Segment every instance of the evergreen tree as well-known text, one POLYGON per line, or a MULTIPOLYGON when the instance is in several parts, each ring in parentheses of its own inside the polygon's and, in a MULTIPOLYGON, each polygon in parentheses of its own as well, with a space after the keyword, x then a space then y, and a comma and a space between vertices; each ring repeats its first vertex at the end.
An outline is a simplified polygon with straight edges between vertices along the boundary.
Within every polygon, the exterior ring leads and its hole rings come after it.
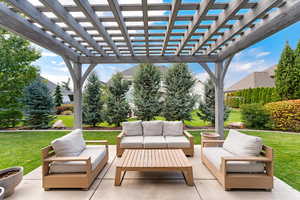
POLYGON ((85 124, 92 125, 94 128, 98 122, 99 123, 103 121, 103 116, 101 112, 102 111, 103 103, 101 99, 102 92, 101 89, 101 83, 96 73, 92 72, 88 78, 87 83, 84 90, 83 99, 83 121, 85 124))
POLYGON ((161 95, 159 90, 161 85, 161 73, 154 65, 146 63, 148 64, 141 64, 135 75, 133 83, 134 83, 134 92, 133 94, 134 98, 135 114, 139 119, 144 120, 151 120, 160 113, 161 107, 160 99, 161 95))
POLYGON ((129 114, 130 110, 129 104, 126 100, 126 93, 128 92, 129 88, 129 81, 123 80, 123 77, 121 73, 117 73, 112 77, 111 82, 108 86, 107 91, 108 89, 107 102, 107 106, 106 113, 107 121, 111 124, 115 124, 119 127, 121 122, 126 120, 129 114))
POLYGON ((63 102, 63 97, 62 97, 60 85, 57 85, 55 90, 54 97, 54 102, 56 107, 61 106, 61 105, 63 102))
POLYGON ((38 68, 32 65, 34 61, 40 58, 40 52, 30 46, 30 42, 18 36, 1 29, 0 30, 0 127, 7 127, 11 126, 14 127, 17 123, 21 121, 22 117, 23 103, 19 100, 23 98, 24 88, 30 84, 37 76, 38 68))
POLYGON ((31 128, 49 128, 50 121, 51 122, 54 118, 54 104, 52 96, 46 84, 42 82, 40 78, 39 78, 33 82, 28 86, 25 88, 24 93, 24 98, 23 100, 24 104, 25 124, 29 126, 31 128))
POLYGON ((293 84, 295 87, 294 92, 293 99, 300 99, 300 40, 299 40, 296 48, 294 53, 295 55, 294 72, 294 77, 295 79, 293 80, 293 84))
MULTIPOLYGON (((215 87, 213 81, 210 79, 206 81, 204 89, 204 101, 200 102, 199 109, 200 112, 197 112, 198 117, 203 120, 206 121, 210 122, 213 126, 215 123, 215 87)), ((225 122, 228 118, 230 111, 228 107, 226 106, 224 106, 224 120, 225 122)))
POLYGON ((188 66, 184 62, 179 64, 175 64, 170 68, 168 70, 165 78, 165 82, 166 96, 164 102, 162 114, 168 120, 191 120, 191 113, 194 107, 195 103, 196 97, 191 94, 193 87, 195 84, 195 80, 192 75, 192 73, 188 70, 188 66))
POLYGON ((277 92, 281 99, 286 100, 295 98, 295 89, 299 87, 300 75, 298 71, 295 66, 295 56, 293 51, 289 45, 287 42, 281 56, 280 60, 275 71, 275 83, 277 92))

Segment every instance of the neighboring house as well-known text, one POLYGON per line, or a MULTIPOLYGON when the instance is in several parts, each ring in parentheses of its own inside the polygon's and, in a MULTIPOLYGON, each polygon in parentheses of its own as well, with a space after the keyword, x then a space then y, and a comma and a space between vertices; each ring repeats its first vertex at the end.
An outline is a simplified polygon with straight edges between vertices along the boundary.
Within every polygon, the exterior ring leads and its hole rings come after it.
MULTIPOLYGON (((124 80, 127 80, 131 82, 134 80, 134 76, 139 66, 135 66, 120 72, 123 76, 124 80)), ((192 91, 193 95, 197 95, 200 98, 202 98, 204 90, 204 85, 195 75, 196 82, 194 87, 192 91)), ((127 100, 132 109, 133 107, 134 109, 133 89, 133 86, 131 83, 131 85, 128 92, 127 93, 127 100)), ((163 66, 156 66, 160 71, 163 77, 165 75, 168 69, 167 67, 163 66)), ((162 93, 162 97, 165 92, 165 90, 163 81, 161 81, 161 85, 160 92, 162 93)), ((197 104, 194 106, 196 107, 199 105, 197 104)), ((109 84, 110 80, 109 80, 107 84, 109 84)))
MULTIPOLYGON (((72 103, 73 101, 73 92, 71 91, 69 91, 62 87, 59 88, 61 88, 61 92, 63 97, 63 103, 67 104, 68 103, 72 103)), ((52 94, 54 95, 56 87, 57 87, 57 84, 54 83, 47 79, 43 77, 41 77, 42 81, 46 83, 47 86, 51 93, 52 94)))
POLYGON ((250 74, 236 83, 231 86, 225 90, 225 93, 227 93, 241 90, 250 88, 267 87, 275 87, 275 80, 274 80, 276 65, 273 66, 263 71, 259 72, 254 72, 250 74))

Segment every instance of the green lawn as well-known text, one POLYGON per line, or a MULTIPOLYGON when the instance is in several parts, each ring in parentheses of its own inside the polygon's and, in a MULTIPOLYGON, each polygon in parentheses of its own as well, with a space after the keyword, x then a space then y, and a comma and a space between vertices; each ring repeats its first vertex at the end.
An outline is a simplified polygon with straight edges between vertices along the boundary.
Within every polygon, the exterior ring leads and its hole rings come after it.
MULTIPOLYGON (((50 143, 54 139, 67 133, 68 132, 50 131, 46 131, 44 132, 24 132, 0 133, 0 169, 17 165, 24 166, 26 174, 40 165, 40 149, 50 143)), ((275 156, 275 175, 300 191, 300 135, 284 134, 266 132, 262 133, 258 132, 252 132, 242 131, 245 133, 252 135, 258 136, 263 138, 265 144, 274 148, 275 156)), ((105 132, 98 131, 94 132, 85 131, 84 136, 87 139, 104 139, 108 140, 110 144, 115 144, 115 138, 119 131, 105 132)), ((200 141, 199 131, 190 131, 195 137, 195 143, 199 145, 200 141)))
MULTIPOLYGON (((185 124, 191 127, 209 126, 209 123, 199 119, 199 118, 196 113, 196 111, 193 111, 192 114, 192 120, 188 121, 186 119, 185 124)), ((232 109, 231 114, 230 112, 229 119, 223 124, 227 125, 231 122, 237 122, 241 121, 241 115, 239 110, 237 109, 232 109)), ((73 116, 71 115, 59 115, 56 120, 63 120, 64 124, 68 127, 73 127, 73 116)), ((114 125, 110 125, 106 122, 102 123, 99 123, 98 126, 105 127, 114 127, 114 125)), ((165 118, 161 117, 156 117, 156 120, 162 120, 165 118)), ((133 118, 130 119, 130 121, 135 120, 137 120, 133 118)))

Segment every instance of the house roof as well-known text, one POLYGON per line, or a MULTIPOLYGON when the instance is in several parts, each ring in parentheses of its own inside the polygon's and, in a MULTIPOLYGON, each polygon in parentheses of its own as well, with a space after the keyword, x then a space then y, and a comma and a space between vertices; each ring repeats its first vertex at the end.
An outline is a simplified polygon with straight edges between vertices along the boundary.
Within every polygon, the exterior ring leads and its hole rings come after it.
MULTIPOLYGON (((45 82, 47 86, 51 93, 55 93, 54 92, 57 86, 57 84, 56 84, 44 77, 40 76, 40 78, 41 78, 43 82, 45 82)), ((66 90, 65 88, 61 87, 61 92, 63 96, 65 96, 73 94, 73 92, 71 91, 66 90)))
POLYGON ((270 67, 263 71, 259 72, 254 72, 245 77, 228 88, 227 88, 225 92, 231 92, 249 88, 268 87, 274 87, 275 85, 274 78, 276 66, 275 64, 274 66, 270 67))

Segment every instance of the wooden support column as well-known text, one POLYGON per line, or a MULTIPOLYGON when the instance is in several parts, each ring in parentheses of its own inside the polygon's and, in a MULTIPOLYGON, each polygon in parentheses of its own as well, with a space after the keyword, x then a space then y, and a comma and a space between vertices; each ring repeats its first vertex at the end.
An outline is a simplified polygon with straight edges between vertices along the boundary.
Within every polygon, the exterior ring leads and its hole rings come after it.
POLYGON ((219 134, 220 134, 221 138, 224 138, 224 87, 224 79, 227 72, 229 66, 233 57, 232 55, 231 57, 230 57, 224 61, 218 62, 215 63, 215 73, 212 72, 206 63, 199 63, 205 70, 213 81, 215 85, 215 131, 219 134))
POLYGON ((65 63, 70 73, 73 83, 74 97, 73 102, 74 100, 74 113, 73 111, 74 119, 74 123, 73 127, 76 128, 82 128, 82 87, 83 83, 82 80, 82 64, 73 62, 73 63, 69 60, 67 58, 63 57, 65 63))
POLYGON ((215 63, 215 74, 216 78, 215 85, 215 130, 223 139, 224 137, 224 81, 222 78, 223 66, 223 62, 217 62, 219 63, 215 63))
POLYGON ((76 80, 73 80, 74 92, 74 128, 82 128, 82 84, 81 80, 82 74, 82 65, 79 63, 74 63, 74 67, 73 68, 77 78, 76 80))

